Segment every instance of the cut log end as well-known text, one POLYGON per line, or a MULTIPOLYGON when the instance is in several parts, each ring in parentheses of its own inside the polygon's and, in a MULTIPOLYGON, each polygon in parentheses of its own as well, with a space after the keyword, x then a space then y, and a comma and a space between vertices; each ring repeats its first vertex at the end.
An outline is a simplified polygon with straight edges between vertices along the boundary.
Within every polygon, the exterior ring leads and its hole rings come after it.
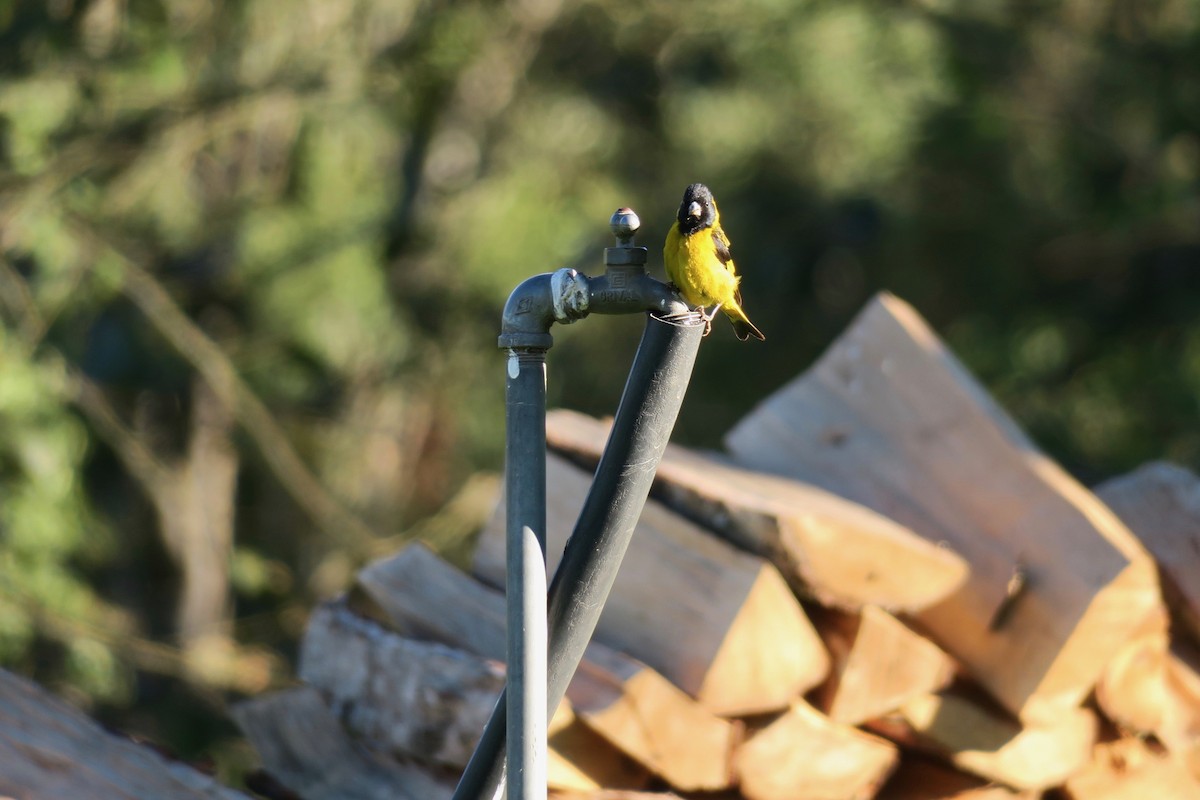
POLYGON ((959 769, 1016 789, 1041 790, 1057 785, 1080 769, 1088 760, 1097 735, 1097 719, 1091 711, 1079 708, 1037 726, 1024 725, 974 692, 951 691, 914 697, 897 712, 868 724, 869 728, 905 745, 922 749, 946 759, 959 769))
POLYGON ((946 688, 956 673, 956 664, 941 648, 882 609, 867 606, 843 646, 844 652, 836 660, 835 677, 829 692, 828 714, 834 721, 854 725, 891 713, 913 698, 946 688))
POLYGON ((898 763, 898 753, 895 746, 884 740, 850 727, 834 723, 807 704, 800 702, 750 739, 738 750, 735 765, 742 792, 748 800, 789 800, 801 796, 809 800, 837 800, 872 797, 898 763))

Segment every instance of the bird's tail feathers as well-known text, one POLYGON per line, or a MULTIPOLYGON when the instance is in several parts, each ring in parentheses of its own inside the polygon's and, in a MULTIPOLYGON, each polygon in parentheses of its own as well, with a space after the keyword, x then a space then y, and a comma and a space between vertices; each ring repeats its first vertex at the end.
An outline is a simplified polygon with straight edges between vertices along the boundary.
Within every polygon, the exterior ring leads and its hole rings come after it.
POLYGON ((765 337, 749 319, 739 306, 735 304, 727 304, 721 308, 732 323, 736 335, 739 340, 745 341, 752 337, 765 342, 765 337))

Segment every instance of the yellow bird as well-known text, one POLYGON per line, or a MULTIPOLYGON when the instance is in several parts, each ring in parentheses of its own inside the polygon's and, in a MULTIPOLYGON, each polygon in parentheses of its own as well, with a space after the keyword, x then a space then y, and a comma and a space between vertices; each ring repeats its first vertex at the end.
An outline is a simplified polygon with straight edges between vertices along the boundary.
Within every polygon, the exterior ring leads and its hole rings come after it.
POLYGON ((717 306, 704 317, 709 323, 718 310, 722 310, 730 320, 739 339, 745 341, 751 336, 764 341, 764 336, 751 322, 741 308, 741 296, 738 288, 741 278, 737 275, 730 251, 730 242, 722 229, 715 200, 710 190, 704 184, 696 183, 686 188, 674 223, 667 236, 664 248, 664 261, 667 276, 688 303, 696 307, 717 306))

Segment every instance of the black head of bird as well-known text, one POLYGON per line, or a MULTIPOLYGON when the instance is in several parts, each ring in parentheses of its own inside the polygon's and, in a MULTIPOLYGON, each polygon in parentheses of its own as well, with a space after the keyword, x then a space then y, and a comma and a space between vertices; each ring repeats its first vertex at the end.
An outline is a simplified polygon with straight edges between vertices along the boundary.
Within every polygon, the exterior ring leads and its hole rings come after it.
POLYGON ((677 218, 681 232, 685 235, 693 233, 698 230, 712 226, 716 221, 717 215, 715 202, 711 191, 703 183, 693 183, 686 188, 677 214, 677 218))

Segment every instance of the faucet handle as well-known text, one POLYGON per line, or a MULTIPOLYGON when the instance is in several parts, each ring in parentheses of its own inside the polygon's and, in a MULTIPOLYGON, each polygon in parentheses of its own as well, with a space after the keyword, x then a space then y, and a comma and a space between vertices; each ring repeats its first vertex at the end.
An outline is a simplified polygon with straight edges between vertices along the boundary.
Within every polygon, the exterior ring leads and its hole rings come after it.
POLYGON ((616 210, 610 219, 610 227, 617 241, 617 246, 627 248, 633 247, 633 238, 640 226, 640 221, 636 213, 628 207, 623 207, 616 210))

